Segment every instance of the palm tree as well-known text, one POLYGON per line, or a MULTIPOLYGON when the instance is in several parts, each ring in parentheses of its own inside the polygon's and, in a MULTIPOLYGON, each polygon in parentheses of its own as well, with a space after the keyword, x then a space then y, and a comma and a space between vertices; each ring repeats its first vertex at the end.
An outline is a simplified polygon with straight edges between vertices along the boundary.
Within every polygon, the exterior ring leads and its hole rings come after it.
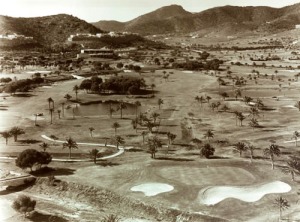
POLYGON ((50 124, 54 123, 53 122, 53 115, 54 109, 52 108, 51 107, 49 111, 50 111, 51 120, 50 124))
POLYGON ((90 154, 91 159, 93 159, 93 160, 96 165, 97 158, 99 154, 99 150, 97 149, 91 149, 93 150, 89 151, 89 156, 90 154))
POLYGON ((252 118, 249 123, 249 124, 252 128, 254 131, 254 128, 258 127, 259 125, 258 121, 256 120, 258 119, 252 118))
POLYGON ((206 96, 206 99, 208 103, 209 103, 212 98, 210 96, 206 96))
POLYGON ((151 116, 153 119, 154 124, 155 124, 157 119, 157 118, 161 115, 155 112, 154 111, 151 115, 151 116))
POLYGON ((241 113, 238 111, 234 111, 233 113, 235 114, 236 123, 236 127, 238 124, 238 118, 241 113))
POLYGON ((65 103, 63 102, 61 103, 62 107, 62 117, 64 117, 64 109, 65 103))
POLYGON ((197 102, 200 102, 200 97, 198 96, 196 96, 195 99, 197 102))
POLYGON ((131 123, 134 130, 136 130, 136 134, 137 132, 137 126, 138 122, 137 119, 132 119, 131 123))
POLYGON ((120 111, 120 116, 122 120, 122 113, 123 109, 126 109, 127 107, 125 103, 121 102, 120 101, 118 108, 120 111))
POLYGON ((256 107, 259 108, 264 107, 264 105, 263 101, 259 98, 257 98, 256 101, 256 107))
POLYGON ((241 113, 238 114, 238 118, 240 121, 240 126, 242 126, 242 122, 246 117, 241 113))
POLYGON ((135 108, 136 118, 137 120, 138 114, 138 107, 142 105, 141 104, 139 101, 135 101, 134 105, 135 103, 135 108))
POLYGON ((41 150, 42 148, 45 153, 48 148, 49 148, 49 144, 48 144, 44 142, 38 146, 42 147, 41 148, 41 150))
POLYGON ((147 133, 147 131, 142 131, 141 133, 143 140, 143 145, 145 141, 145 136, 147 133))
POLYGON ((252 100, 253 102, 253 98, 249 97, 250 96, 245 96, 244 98, 244 102, 248 105, 252 100))
POLYGON ((208 143, 206 143, 200 150, 200 156, 203 157, 203 156, 208 159, 210 156, 214 155, 215 149, 215 148, 208 143))
POLYGON ((93 137, 93 132, 95 129, 96 128, 90 127, 89 126, 90 136, 93 137))
POLYGON ((167 134, 169 144, 171 144, 173 141, 174 139, 175 141, 176 135, 169 132, 167 134))
POLYGON ((112 116, 115 111, 110 105, 109 112, 110 118, 112 118, 112 116))
POLYGON ((300 133, 298 131, 294 131, 293 135, 291 139, 295 139, 295 145, 297 148, 297 140, 300 135, 300 133))
POLYGON ((50 111, 51 108, 54 109, 54 100, 50 97, 46 100, 48 101, 49 113, 50 111), (52 104, 52 108, 51 106, 52 104))
POLYGON ((252 145, 250 145, 245 148, 250 151, 251 164, 253 162, 254 152, 255 147, 252 145))
POLYGON ((156 137, 150 138, 148 140, 149 150, 151 154, 151 158, 155 159, 156 158, 155 154, 156 154, 158 148, 162 146, 162 144, 160 140, 160 139, 155 136, 156 137))
POLYGON ((296 179, 294 178, 296 174, 299 175, 300 173, 300 162, 298 160, 294 159, 291 160, 287 161, 287 166, 283 168, 283 172, 287 174, 290 174, 292 178, 292 182, 293 181, 296 179))
POLYGON ((154 94, 154 88, 157 86, 155 84, 151 84, 151 86, 150 86, 152 90, 152 94, 154 94))
POLYGON ((73 91, 75 91, 76 96, 76 100, 77 102, 78 90, 79 92, 79 87, 80 86, 76 85, 73 87, 73 91))
POLYGON ((6 145, 8 145, 8 139, 13 136, 11 134, 9 131, 5 131, 1 133, 2 137, 6 140, 6 145))
POLYGON ((68 102, 72 97, 71 95, 67 94, 64 96, 65 100, 66 98, 68 102))
POLYGON ((66 148, 70 149, 69 150, 69 157, 71 160, 71 150, 74 149, 78 149, 78 146, 76 142, 70 137, 65 140, 67 141, 63 143, 63 149, 66 148))
POLYGON ((241 157, 243 151, 246 151, 247 147, 246 149, 246 144, 242 142, 238 142, 238 143, 234 145, 234 149, 238 152, 239 152, 239 156, 241 157))
POLYGON ((238 87, 235 91, 235 97, 237 101, 237 98, 242 96, 242 93, 240 89, 238 87))
POLYGON ((10 132, 10 134, 14 137, 14 141, 16 142, 18 138, 19 135, 25 134, 25 131, 22 129, 18 127, 15 127, 11 128, 9 132, 10 132))
POLYGON ((164 102, 160 97, 157 102, 160 110, 161 106, 164 102))
POLYGON ((208 141, 211 140, 209 139, 214 137, 214 132, 213 134, 212 130, 208 129, 210 130, 206 130, 208 131, 204 134, 204 137, 208 139, 208 141))
POLYGON ((125 141, 123 137, 119 136, 115 136, 114 141, 116 145, 116 148, 119 149, 119 145, 125 144, 125 141))
POLYGON ((57 110, 58 116, 60 120, 61 115, 60 117, 61 111, 62 110, 57 110))
POLYGON ((249 111, 250 112, 249 116, 253 118, 258 117, 259 116, 259 112, 257 108, 255 107, 251 107, 249 111))
POLYGON ((120 128, 120 124, 118 122, 114 122, 112 126, 113 129, 114 127, 115 131, 115 135, 116 137, 117 129, 120 128))
POLYGON ((37 120, 38 114, 36 113, 32 115, 36 116, 35 117, 35 126, 37 126, 37 120))
POLYGON ((274 203, 275 204, 273 205, 279 209, 280 217, 280 221, 282 217, 282 211, 289 208, 290 206, 289 202, 284 198, 280 196, 280 197, 275 199, 274 203))
POLYGON ((280 156, 281 153, 278 145, 274 144, 272 144, 268 147, 270 148, 265 148, 264 150, 264 154, 265 156, 269 156, 269 157, 271 161, 271 165, 273 170, 274 168, 274 156, 280 156))
POLYGON ((202 96, 199 97, 199 101, 201 105, 201 108, 203 104, 205 100, 206 99, 202 96))

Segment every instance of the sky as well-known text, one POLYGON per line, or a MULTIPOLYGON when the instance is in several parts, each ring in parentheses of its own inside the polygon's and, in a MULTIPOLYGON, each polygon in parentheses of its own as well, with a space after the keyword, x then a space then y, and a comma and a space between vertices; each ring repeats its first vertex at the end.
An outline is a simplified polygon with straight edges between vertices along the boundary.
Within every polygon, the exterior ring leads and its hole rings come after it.
POLYGON ((115 20, 124 22, 135 18, 139 16, 157 9, 161 7, 173 4, 181 5, 186 10, 192 12, 199 12, 213 7, 229 5, 240 6, 259 6, 282 7, 298 3, 300 3, 300 0, 250 0, 180 0, 105 0, 9 0, 1 4, 0 11, 0 15, 3 15, 15 17, 33 17, 51 15, 63 13, 73 15, 89 22, 95 22, 101 20, 115 20))

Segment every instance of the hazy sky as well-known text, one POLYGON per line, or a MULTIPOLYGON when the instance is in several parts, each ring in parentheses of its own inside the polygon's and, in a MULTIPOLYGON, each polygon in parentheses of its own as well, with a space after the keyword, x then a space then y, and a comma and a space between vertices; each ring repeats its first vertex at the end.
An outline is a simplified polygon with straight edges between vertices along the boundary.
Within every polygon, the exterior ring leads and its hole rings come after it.
POLYGON ((4 15, 16 17, 32 17, 50 15, 62 13, 71 14, 89 22, 95 22, 101 20, 109 20, 128 21, 138 16, 154 10, 160 7, 175 4, 182 5, 185 10, 192 12, 199 12, 212 7, 228 5, 243 6, 261 6, 282 7, 300 2, 300 0, 241 0, 8 0, 0 5, 0 15, 4 15))

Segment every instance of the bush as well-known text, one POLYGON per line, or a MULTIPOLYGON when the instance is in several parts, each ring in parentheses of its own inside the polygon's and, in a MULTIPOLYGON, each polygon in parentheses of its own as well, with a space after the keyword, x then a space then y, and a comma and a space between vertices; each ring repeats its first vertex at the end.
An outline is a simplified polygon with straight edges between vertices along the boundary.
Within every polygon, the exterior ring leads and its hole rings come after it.
POLYGON ((36 205, 36 201, 31 199, 31 198, 25 195, 21 195, 13 202, 12 207, 13 209, 20 213, 23 213, 25 217, 28 217, 34 210, 36 205))

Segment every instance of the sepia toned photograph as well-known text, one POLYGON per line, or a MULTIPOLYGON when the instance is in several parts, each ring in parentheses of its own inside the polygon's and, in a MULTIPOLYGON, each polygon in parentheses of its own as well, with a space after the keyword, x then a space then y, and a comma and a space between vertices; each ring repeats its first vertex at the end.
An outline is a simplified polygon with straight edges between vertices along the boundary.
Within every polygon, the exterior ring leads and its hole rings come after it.
POLYGON ((10 0, 1 3, 0 12, 0 222, 287 222, 300 222, 300 79, 300 1, 256 0, 152 0, 10 0))

